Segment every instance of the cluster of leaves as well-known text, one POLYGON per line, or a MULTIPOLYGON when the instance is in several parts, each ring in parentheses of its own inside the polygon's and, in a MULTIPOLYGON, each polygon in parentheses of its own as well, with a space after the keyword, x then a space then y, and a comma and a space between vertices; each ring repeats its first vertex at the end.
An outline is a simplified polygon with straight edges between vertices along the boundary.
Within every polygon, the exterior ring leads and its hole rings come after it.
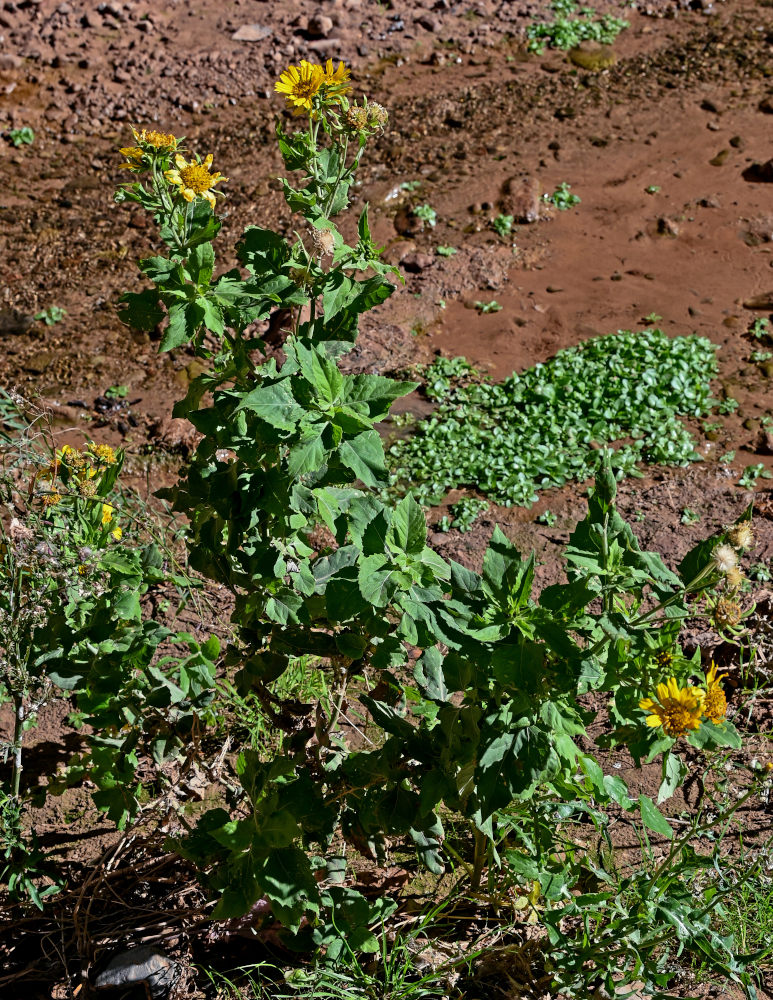
POLYGON ((527 26, 528 50, 540 55, 547 47, 562 50, 567 50, 577 47, 582 41, 595 41, 610 45, 620 33, 629 26, 629 22, 607 13, 597 19, 595 10, 589 7, 580 8, 578 16, 574 16, 578 9, 574 0, 553 0, 551 7, 555 17, 552 21, 535 23, 527 26))
POLYGON ((696 337, 670 338, 656 329, 608 335, 559 352, 554 358, 496 384, 478 377, 476 370, 459 359, 437 359, 425 372, 427 395, 439 404, 432 416, 418 424, 412 438, 398 442, 390 449, 396 466, 395 483, 409 485, 423 501, 438 503, 450 488, 474 487, 499 504, 528 506, 537 500, 537 490, 591 477, 599 466, 599 446, 624 438, 633 439, 616 447, 612 460, 614 468, 625 474, 636 474, 637 461, 681 465, 698 459, 692 438, 677 415, 703 416, 713 408, 709 380, 716 375, 715 348, 708 340, 696 337))
POLYGON ((552 205, 561 211, 567 211, 581 202, 579 196, 571 194, 571 187, 567 182, 563 182, 556 187, 552 194, 544 194, 543 199, 545 202, 552 205))
POLYGON ((472 497, 464 497, 448 507, 450 516, 444 515, 438 523, 438 530, 447 531, 453 528, 463 533, 470 531, 480 514, 488 508, 487 501, 472 497))
MULTIPOLYGON (((622 779, 605 773, 583 743, 590 716, 577 697, 592 690, 607 701, 613 728, 609 743, 627 746, 636 759, 664 756, 664 799, 686 774, 672 738, 645 725, 639 702, 662 677, 656 653, 673 649, 670 671, 682 682, 699 669, 677 651, 689 590, 716 580, 706 545, 690 555, 677 574, 641 547, 616 510, 612 462, 564 451, 569 434, 586 443, 638 434, 644 443, 617 452, 616 467, 631 466, 644 451, 675 460, 692 457, 688 438, 674 414, 707 411, 714 352, 705 340, 670 341, 655 331, 599 340, 499 386, 471 380, 472 368, 457 360, 431 369, 432 389, 455 433, 445 444, 456 463, 483 459, 483 435, 508 445, 486 456, 485 487, 506 484, 508 498, 532 495, 536 461, 541 483, 598 471, 587 514, 567 547, 568 579, 532 598, 535 557, 523 558, 497 529, 477 574, 428 547, 425 513, 413 495, 384 499, 389 476, 377 424, 415 383, 343 372, 337 362, 355 343, 359 316, 393 291, 362 210, 355 245, 348 245, 332 219, 346 206, 355 164, 346 160, 349 137, 322 92, 311 101, 308 128, 278 137, 286 168, 302 173, 297 188, 284 180, 286 203, 306 221, 292 244, 269 230, 251 226, 238 247, 241 270, 216 277, 210 236, 218 225, 202 202, 189 212, 138 181, 123 195, 153 210, 170 253, 140 265, 155 287, 126 298, 126 317, 138 326, 169 310, 162 350, 188 340, 213 369, 197 377, 173 413, 189 420, 203 436, 180 482, 165 494, 187 521, 191 565, 234 596, 233 639, 221 663, 241 696, 256 695, 279 736, 269 748, 242 747, 235 766, 241 794, 234 810, 210 809, 173 846, 199 866, 206 886, 217 898, 216 919, 242 915, 261 902, 289 930, 336 961, 349 952, 379 950, 376 929, 394 906, 389 898, 373 902, 346 884, 341 842, 374 860, 384 860, 388 841, 412 844, 421 863, 439 877, 455 853, 444 825, 450 815, 470 831, 476 846, 469 876, 474 889, 505 864, 528 905, 540 905, 557 959, 553 980, 586 997, 614 967, 617 989, 636 980, 667 982, 662 955, 678 917, 679 947, 700 948, 724 969, 727 950, 708 924, 712 900, 671 889, 671 868, 653 881, 636 919, 623 915, 613 893, 573 894, 579 875, 566 867, 557 821, 585 817, 603 832, 614 808, 649 830, 672 838, 671 826, 650 797, 631 798, 622 779), (277 696, 275 684, 304 653, 313 656, 327 674, 326 707, 277 696), (344 704, 356 697, 368 720, 368 739, 353 746, 337 728, 344 704), (263 325, 279 312, 286 325, 282 364, 261 359, 263 325), (497 850, 502 834, 515 828, 523 832, 507 857, 497 850), (513 408, 519 412, 518 433, 502 435, 513 408), (536 819, 512 824, 513 811, 536 819), (516 479, 528 467, 528 489, 516 479)), ((688 737, 694 747, 738 746, 732 724, 703 722, 688 737)), ((730 976, 749 977, 742 962, 734 960, 730 976)), ((434 477, 445 488, 455 471, 434 477)), ((418 475, 425 496, 432 476, 418 475)))

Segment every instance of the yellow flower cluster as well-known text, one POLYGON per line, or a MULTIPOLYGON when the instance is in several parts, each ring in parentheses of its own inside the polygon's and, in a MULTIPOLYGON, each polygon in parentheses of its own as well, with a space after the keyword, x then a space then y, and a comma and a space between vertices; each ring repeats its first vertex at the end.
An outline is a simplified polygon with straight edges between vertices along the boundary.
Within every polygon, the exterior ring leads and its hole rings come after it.
MULTIPOLYGON (((51 481, 51 489, 40 497, 45 509, 63 502, 63 495, 56 484, 57 478, 61 481, 69 495, 77 494, 85 499, 91 499, 97 496, 99 484, 105 467, 115 465, 119 460, 114 449, 107 444, 90 442, 82 451, 67 444, 55 452, 53 463, 37 474, 36 478, 51 481)), ((101 524, 104 528, 112 522, 114 509, 110 504, 102 503, 101 524)), ((118 541, 122 536, 122 529, 117 525, 109 532, 118 541)))
POLYGON ((121 153, 128 160, 120 166, 135 172, 140 171, 149 165, 156 156, 170 153, 176 151, 180 140, 173 134, 144 129, 140 131, 133 126, 131 128, 136 145, 119 149, 121 153))
POLYGON ((691 731, 698 729, 703 717, 715 724, 720 724, 725 718, 727 707, 727 699, 720 682, 726 677, 727 673, 717 674, 718 667, 712 662, 705 676, 705 689, 688 685, 681 689, 673 676, 665 683, 657 684, 656 698, 643 698, 638 705, 643 711, 651 713, 645 718, 648 727, 662 727, 667 736, 676 739, 691 731))
POLYGON ((343 62, 339 62, 338 67, 334 69, 333 59, 328 59, 325 67, 303 60, 297 65, 291 65, 282 73, 275 85, 275 91, 285 96, 288 105, 296 115, 313 112, 315 98, 323 105, 341 104, 344 97, 351 89, 349 84, 350 72, 343 62))

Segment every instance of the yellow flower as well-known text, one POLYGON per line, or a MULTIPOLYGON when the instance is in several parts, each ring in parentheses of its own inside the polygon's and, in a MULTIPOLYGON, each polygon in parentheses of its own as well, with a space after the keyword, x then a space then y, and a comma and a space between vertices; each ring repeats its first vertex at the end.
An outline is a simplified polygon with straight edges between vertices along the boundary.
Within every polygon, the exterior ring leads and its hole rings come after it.
POLYGON ((118 525, 112 532, 113 538, 117 541, 122 538, 122 528, 118 525))
POLYGON ((321 66, 302 60, 298 66, 291 65, 281 75, 275 86, 275 91, 285 95, 288 105, 292 108, 294 115, 312 111, 312 100, 318 93, 326 78, 325 72, 321 66))
POLYGON ((136 146, 134 147, 124 147, 119 149, 120 153, 127 158, 127 162, 121 163, 120 168, 138 172, 143 169, 143 165, 142 161, 145 153, 141 147, 136 146))
POLYGON ((149 145, 160 151, 173 151, 177 149, 179 141, 173 134, 164 133, 154 130, 148 130, 144 129, 140 132, 132 126, 132 132, 137 143, 149 145))
POLYGON ((89 571, 88 565, 84 564, 80 564, 77 568, 78 574, 82 576, 87 575, 89 571))
POLYGON ((42 498, 43 505, 47 508, 61 502, 62 496, 57 492, 52 492, 44 495, 42 498))
POLYGON ((327 100, 333 102, 338 102, 341 97, 350 92, 351 87, 348 83, 350 76, 350 71, 341 60, 336 70, 333 70, 333 59, 328 59, 324 69, 324 76, 322 84, 325 93, 324 95, 327 100))
POLYGON ((639 703, 640 709, 651 713, 646 720, 647 727, 662 727, 665 733, 672 738, 683 736, 687 731, 699 728, 705 694, 703 690, 689 685, 684 688, 680 688, 675 678, 671 677, 666 684, 658 684, 656 690, 656 700, 649 698, 642 699, 639 703))
POLYGON ((102 462, 108 465, 116 464, 116 457, 114 449, 110 446, 106 444, 92 444, 90 447, 92 454, 102 462))
POLYGON ((165 172, 166 179, 171 183, 180 187, 183 198, 188 202, 193 202, 198 196, 208 201, 214 211, 215 205, 215 195, 222 193, 212 191, 213 186, 221 181, 229 180, 219 172, 209 173, 213 160, 213 154, 208 154, 203 163, 187 162, 183 156, 178 153, 175 158, 176 168, 165 172))
POLYGON ((62 448, 56 455, 57 461, 62 462, 72 469, 82 469, 86 462, 85 456, 78 450, 70 446, 65 444, 62 448))
POLYGON ((108 504, 102 503, 102 515, 101 522, 104 527, 110 523, 111 523, 114 511, 114 507, 108 504))
POLYGON ((727 700, 720 682, 728 675, 725 673, 717 675, 717 667, 712 659, 711 665, 706 675, 706 694, 703 704, 703 712, 707 719, 716 724, 720 724, 725 718, 727 707, 727 700))

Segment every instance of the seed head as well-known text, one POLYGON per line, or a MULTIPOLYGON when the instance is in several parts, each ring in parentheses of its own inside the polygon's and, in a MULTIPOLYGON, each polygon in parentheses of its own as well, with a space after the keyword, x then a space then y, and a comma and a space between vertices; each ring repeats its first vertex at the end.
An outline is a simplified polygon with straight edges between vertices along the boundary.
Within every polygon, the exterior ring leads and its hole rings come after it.
POLYGON ((747 519, 735 525, 729 530, 728 535, 729 540, 734 547, 741 549, 749 549, 755 541, 751 524, 747 519))
POLYGON ((312 240, 316 255, 321 257, 332 255, 335 247, 335 241, 332 231, 328 229, 314 229, 312 232, 312 240))
POLYGON ((730 570, 737 567, 738 559, 737 553, 732 546, 725 544, 721 544, 714 548, 713 557, 715 565, 718 571, 723 574, 727 574, 730 570))

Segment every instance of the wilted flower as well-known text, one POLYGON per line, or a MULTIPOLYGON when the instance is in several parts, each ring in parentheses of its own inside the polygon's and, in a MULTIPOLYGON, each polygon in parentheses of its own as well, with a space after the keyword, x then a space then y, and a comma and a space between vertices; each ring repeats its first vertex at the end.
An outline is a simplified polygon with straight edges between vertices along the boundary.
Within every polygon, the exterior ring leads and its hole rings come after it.
POLYGON ((720 597, 714 610, 713 620, 716 626, 720 629, 728 627, 735 627, 741 622, 743 615, 743 611, 741 605, 737 602, 725 597, 720 597))
POLYGON ((368 123, 370 127, 383 129, 388 122, 388 113, 383 106, 376 102, 368 102, 366 109, 368 116, 368 123))
POLYGON ((49 508, 47 507, 53 506, 61 502, 62 498, 61 494, 55 491, 43 495, 42 500, 44 507, 49 508))
POLYGON ((745 520, 735 525, 728 531, 728 537, 731 544, 737 548, 744 549, 750 548, 754 542, 754 537, 751 523, 747 520, 745 520))
POLYGON ((136 142, 139 144, 145 144, 153 147, 159 151, 173 151, 177 148, 179 141, 173 134, 164 133, 154 130, 149 130, 143 129, 139 132, 133 125, 131 128, 136 142))
POLYGON ((727 584, 732 588, 737 588, 743 582, 744 578, 743 574, 737 566, 729 569, 726 575, 727 584))
POLYGON ((367 109, 358 105, 354 105, 346 111, 344 118, 345 125, 348 129, 354 132, 358 132, 363 131, 368 128, 369 123, 367 109))
POLYGON ((168 182, 179 187, 183 197, 188 202, 193 202, 198 196, 208 201, 214 211, 216 202, 215 195, 223 193, 211 190, 216 183, 229 180, 219 172, 209 173, 213 160, 213 155, 209 153, 202 164, 194 161, 188 162, 179 152, 175 158, 176 169, 167 170, 164 175, 168 182))
POLYGON ((716 724, 720 724, 725 718, 727 707, 727 700, 720 681, 727 677, 726 673, 717 675, 717 667, 712 659, 710 668, 706 674, 706 694, 703 705, 703 712, 707 719, 716 724))
POLYGON ((665 733, 672 738, 683 736, 687 731, 699 729, 704 695, 703 690, 689 685, 684 688, 680 688, 675 678, 671 677, 668 682, 657 685, 656 692, 656 699, 646 698, 639 701, 639 707, 643 710, 651 713, 646 720, 646 724, 650 727, 662 726, 665 733))
POLYGON ((713 552, 713 557, 716 568, 721 573, 726 574, 732 569, 736 567, 738 562, 738 557, 736 551, 732 546, 725 544, 721 544, 716 547, 713 552))
POLYGON ((312 100, 318 93, 325 80, 325 72, 321 66, 302 60, 299 65, 291 65, 282 73, 275 85, 275 91, 285 95, 288 104, 296 115, 312 111, 312 100))
POLYGON ((326 229, 314 229, 311 234, 315 252, 319 256, 325 256, 332 255, 335 248, 335 241, 334 236, 331 230, 326 229))

